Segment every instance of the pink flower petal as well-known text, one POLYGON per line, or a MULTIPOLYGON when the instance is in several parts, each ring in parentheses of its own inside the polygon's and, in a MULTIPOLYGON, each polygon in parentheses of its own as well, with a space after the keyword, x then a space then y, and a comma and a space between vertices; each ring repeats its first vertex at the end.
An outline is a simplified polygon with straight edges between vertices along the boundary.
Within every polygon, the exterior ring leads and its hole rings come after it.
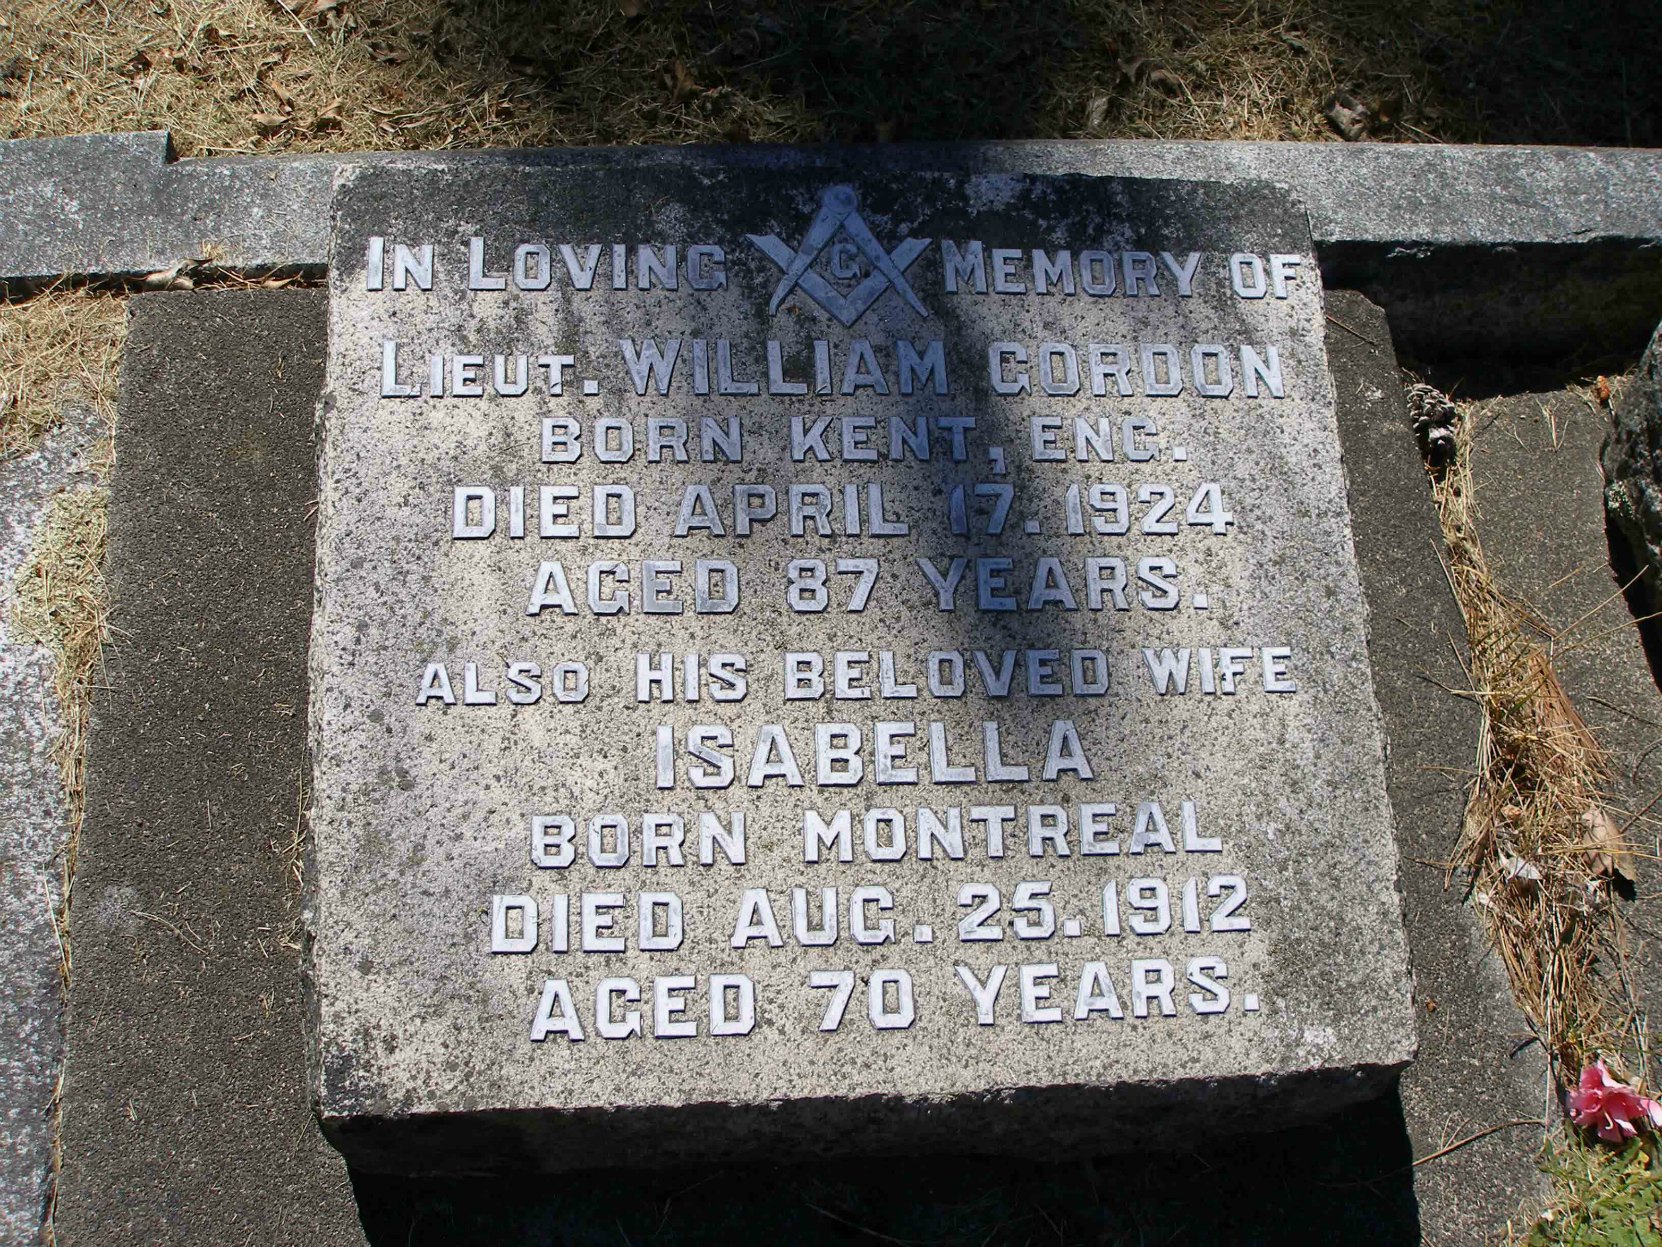
POLYGON ((1612 1143, 1620 1143, 1637 1135, 1641 1127, 1662 1130, 1662 1102, 1640 1095, 1636 1089, 1613 1078, 1603 1060, 1594 1060, 1582 1071, 1576 1088, 1566 1094, 1566 1106, 1572 1122, 1580 1128, 1593 1130, 1599 1138, 1612 1143))

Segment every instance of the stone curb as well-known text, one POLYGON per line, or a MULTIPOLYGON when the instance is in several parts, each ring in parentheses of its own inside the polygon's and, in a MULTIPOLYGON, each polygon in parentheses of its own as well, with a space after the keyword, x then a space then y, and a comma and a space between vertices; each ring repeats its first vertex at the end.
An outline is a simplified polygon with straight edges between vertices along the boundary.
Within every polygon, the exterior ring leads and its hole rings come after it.
POLYGON ((1091 141, 834 147, 606 148, 175 159, 168 133, 156 131, 0 143, 0 282, 31 286, 60 276, 129 279, 202 257, 239 270, 322 269, 335 174, 346 165, 377 163, 468 170, 501 163, 636 167, 690 160, 734 167, 970 169, 1268 181, 1287 186, 1306 202, 1327 284, 1360 290, 1387 309, 1405 354, 1443 359, 1466 354, 1517 357, 1638 351, 1662 310, 1662 158, 1660 150, 1313 143, 1091 141))
POLYGON ((303 1075, 296 888, 287 846, 297 835, 305 769, 305 638, 311 603, 312 417, 323 368, 324 295, 310 290, 199 293, 133 299, 120 402, 121 451, 110 480, 110 643, 90 726, 86 807, 74 886, 74 968, 67 1009, 56 1235, 60 1245, 258 1244, 359 1247, 345 1168, 311 1124, 303 1075))
POLYGON ((0 634, 0 1242, 33 1243, 49 1196, 54 1127, 53 1108, 62 1049, 62 953, 55 914, 62 902, 61 868, 70 828, 55 752, 66 725, 55 687, 57 664, 48 646, 20 635, 12 615, 20 580, 59 495, 93 484, 86 457, 101 424, 91 409, 74 402, 64 405, 64 425, 52 431, 34 451, 0 463, 0 634))
POLYGON ((962 1209, 1010 1206, 1013 1220, 1039 1200, 1058 1201, 1095 1230, 1159 1224, 1166 1234, 1213 1230, 1221 1207, 1238 1242, 1345 1241, 1449 1247, 1478 1241, 1538 1191, 1534 1133, 1505 1130, 1420 1169, 1409 1166, 1463 1132, 1541 1113, 1545 1071, 1467 908, 1443 888, 1440 868, 1464 808, 1461 788, 1435 768, 1470 751, 1473 709, 1441 691, 1460 677, 1449 637, 1461 628, 1431 541, 1435 528, 1382 317, 1354 295, 1334 293, 1328 309, 1361 336, 1334 332, 1331 347, 1380 700, 1391 734, 1391 798, 1397 817, 1420 1011, 1421 1056, 1395 1095, 1358 1107, 1336 1125, 1219 1144, 1197 1155, 1123 1157, 1097 1181, 1090 1167, 924 1157, 803 1169, 620 1171, 563 1183, 347 1177, 311 1123, 303 1082, 297 946, 249 947, 263 929, 289 931, 294 900, 281 854, 305 747, 304 652, 312 546, 304 510, 314 492, 308 414, 321 385, 322 295, 311 292, 218 293, 136 299, 122 414, 125 447, 112 488, 115 625, 123 631, 94 723, 65 1090, 65 1178, 57 1228, 64 1247, 98 1243, 382 1245, 614 1240, 676 1207, 662 1242, 843 1242, 847 1231, 811 1211, 816 1200, 908 1237, 943 1241, 962 1209), (687 1189, 720 1174, 721 1199, 686 1199, 687 1189), (185 354, 203 367, 169 373, 158 361, 185 354), (1193 1174, 1204 1173, 1209 1197, 1195 1201, 1193 1174))

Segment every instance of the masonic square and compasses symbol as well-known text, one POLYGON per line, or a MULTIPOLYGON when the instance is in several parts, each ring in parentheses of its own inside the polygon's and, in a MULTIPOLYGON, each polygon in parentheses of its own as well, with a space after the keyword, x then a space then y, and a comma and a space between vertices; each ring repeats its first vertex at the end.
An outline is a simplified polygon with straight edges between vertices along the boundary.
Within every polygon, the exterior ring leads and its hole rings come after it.
POLYGON ((798 286, 845 327, 851 327, 889 286, 921 316, 930 315, 903 274, 926 248, 930 239, 906 238, 891 253, 880 244, 858 212, 858 196, 851 186, 835 185, 824 191, 819 210, 798 248, 793 249, 774 235, 746 235, 747 239, 784 270, 770 302, 769 313, 774 314, 798 286), (872 271, 846 296, 812 268, 816 260, 829 248, 833 276, 853 278, 858 275, 852 252, 864 257, 872 271), (846 235, 847 242, 837 241, 839 233, 846 235))

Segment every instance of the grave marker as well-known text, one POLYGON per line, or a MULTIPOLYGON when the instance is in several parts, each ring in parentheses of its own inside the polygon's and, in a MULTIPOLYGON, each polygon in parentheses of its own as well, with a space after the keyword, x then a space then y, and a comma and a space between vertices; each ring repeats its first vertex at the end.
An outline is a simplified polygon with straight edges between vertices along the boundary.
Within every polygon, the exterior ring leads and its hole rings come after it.
POLYGON ((437 171, 367 169, 341 184, 337 209, 313 643, 314 841, 309 887, 316 1093, 325 1130, 357 1163, 390 1169, 560 1168, 725 1156, 731 1148, 1032 1150, 1039 1141, 1139 1148, 1208 1130, 1275 1128, 1377 1091, 1412 1055, 1414 1033, 1382 756, 1324 347, 1321 287, 1303 212, 1270 187, 1081 178, 648 170, 576 173, 526 167, 462 181, 437 171))

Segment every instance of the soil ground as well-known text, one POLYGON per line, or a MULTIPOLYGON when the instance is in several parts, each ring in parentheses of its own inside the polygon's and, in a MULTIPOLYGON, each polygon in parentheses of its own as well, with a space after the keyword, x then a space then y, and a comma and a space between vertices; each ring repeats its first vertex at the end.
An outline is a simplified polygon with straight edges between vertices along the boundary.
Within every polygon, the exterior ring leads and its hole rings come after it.
POLYGON ((556 5, 524 0, 14 0, 0 18, 0 136, 16 138, 169 127, 182 154, 479 146, 766 141, 1151 137, 1156 138, 1337 139, 1336 120, 1356 136, 1391 140, 1657 145, 1662 85, 1640 34, 1655 22, 1649 0, 1412 0, 1181 0, 1111 3, 1107 0, 864 0, 574 0, 556 5))

